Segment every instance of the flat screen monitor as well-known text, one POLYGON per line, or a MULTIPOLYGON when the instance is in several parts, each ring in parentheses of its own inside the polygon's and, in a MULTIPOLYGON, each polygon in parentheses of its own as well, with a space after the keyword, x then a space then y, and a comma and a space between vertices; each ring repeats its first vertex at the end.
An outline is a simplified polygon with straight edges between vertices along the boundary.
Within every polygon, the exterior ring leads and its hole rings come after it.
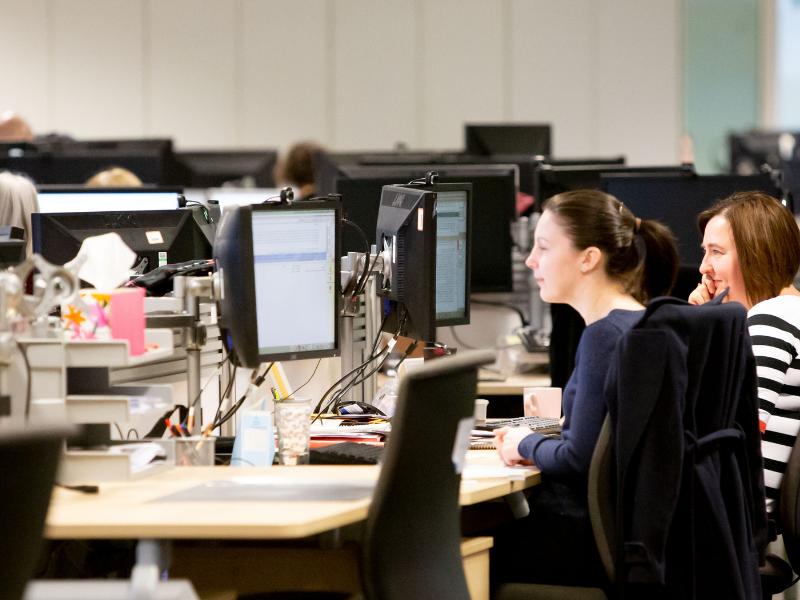
POLYGON ((82 184, 98 172, 116 166, 131 170, 144 184, 165 185, 180 185, 181 174, 177 173, 171 139, 127 139, 121 140, 60 141, 53 143, 34 144, 31 149, 8 156, 0 155, 0 170, 8 170, 25 173, 39 184, 82 184))
MULTIPOLYGON (((516 214, 516 193, 517 167, 513 165, 410 165, 406 166, 360 166, 342 167, 335 182, 335 192, 341 194, 346 218, 355 222, 365 233, 370 244, 374 243, 382 186, 401 184, 424 177, 428 171, 435 170, 440 174, 439 183, 472 183, 472 213, 475 217, 472 228, 470 279, 472 292, 512 292, 511 237, 511 226, 516 214)), ((343 239, 343 250, 363 252, 363 241, 346 230, 343 239)))
POLYGON ((578 189, 601 189, 601 177, 604 173, 615 174, 629 174, 673 176, 686 176, 694 174, 694 168, 690 165, 660 166, 634 166, 610 164, 576 164, 564 165, 544 163, 536 169, 534 176, 534 195, 537 211, 541 211, 549 198, 557 194, 578 189))
POLYGON ((233 207, 223 215, 216 237, 214 253, 223 289, 219 323, 226 332, 225 340, 240 365, 253 368, 267 361, 334 356, 339 353, 338 316, 341 205, 337 200, 300 202, 289 205, 274 203, 233 207))
POLYGON ((25 259, 26 247, 26 243, 24 237, 24 229, 17 227, 4 225, 0 225, 0 269, 5 269, 17 265, 25 259))
POLYGON ((39 186, 37 191, 40 213, 65 213, 119 211, 173 210, 186 205, 181 188, 152 188, 144 187, 122 188, 91 188, 80 186, 39 186))
POLYGON ((780 169, 782 161, 800 160, 800 132, 756 130, 730 134, 728 139, 730 156, 730 172, 739 175, 750 175, 762 173, 765 165, 774 169, 780 169))
POLYGON ((63 264, 75 258, 84 239, 89 237, 113 232, 118 233, 123 240, 137 255, 137 265, 147 259, 142 271, 146 272, 163 265, 199 259, 211 258, 212 242, 209 238, 202 210, 198 207, 176 210, 123 212, 63 213, 36 213, 32 215, 33 249, 53 264, 63 264))
POLYGON ((185 180, 181 183, 187 187, 202 188, 220 187, 227 182, 248 180, 244 184, 262 188, 270 188, 275 186, 273 172, 277 159, 277 151, 273 149, 241 150, 221 150, 184 151, 176 152, 176 158, 185 169, 185 180))
POLYGON ((601 186, 603 190, 619 199, 639 218, 658 220, 670 227, 677 240, 681 265, 685 267, 698 268, 702 260, 701 238, 697 223, 697 215, 717 201, 740 191, 760 191, 780 199, 781 190, 776 187, 768 175, 737 176, 733 175, 698 175, 687 177, 677 177, 622 175, 603 174, 601 186))
POLYGON ((466 153, 475 155, 520 154, 548 156, 551 152, 551 126, 547 124, 502 123, 472 124, 467 123, 464 127, 466 153))

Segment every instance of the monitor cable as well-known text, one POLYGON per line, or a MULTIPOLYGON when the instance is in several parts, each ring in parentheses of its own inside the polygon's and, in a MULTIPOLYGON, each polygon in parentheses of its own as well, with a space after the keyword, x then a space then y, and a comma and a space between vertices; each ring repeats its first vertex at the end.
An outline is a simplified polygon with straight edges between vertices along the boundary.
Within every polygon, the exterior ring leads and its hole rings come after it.
POLYGON ((368 239, 364 231, 354 222, 344 218, 341 219, 342 223, 354 229, 359 235, 364 244, 365 251, 364 268, 358 280, 354 289, 353 296, 357 296, 366 284, 370 269, 370 247, 368 239))

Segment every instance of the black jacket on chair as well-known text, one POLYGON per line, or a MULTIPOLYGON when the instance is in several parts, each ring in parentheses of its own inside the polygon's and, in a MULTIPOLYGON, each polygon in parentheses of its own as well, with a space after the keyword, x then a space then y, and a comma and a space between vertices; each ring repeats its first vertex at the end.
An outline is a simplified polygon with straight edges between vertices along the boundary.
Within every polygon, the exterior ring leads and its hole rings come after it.
POLYGON ((646 597, 755 599, 761 597, 758 568, 767 540, 755 366, 746 325, 746 311, 737 303, 692 306, 673 298, 659 298, 650 304, 640 322, 620 340, 605 388, 615 442, 618 581, 625 595, 646 597))

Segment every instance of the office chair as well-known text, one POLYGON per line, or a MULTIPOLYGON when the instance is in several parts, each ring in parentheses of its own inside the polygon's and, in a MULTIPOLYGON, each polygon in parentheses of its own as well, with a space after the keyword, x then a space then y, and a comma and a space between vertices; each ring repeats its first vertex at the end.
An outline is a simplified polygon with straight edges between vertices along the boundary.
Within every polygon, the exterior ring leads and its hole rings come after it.
POLYGON ((461 477, 458 464, 463 458, 473 420, 478 367, 494 361, 494 351, 477 351, 435 360, 405 377, 401 384, 398 405, 392 423, 392 434, 387 445, 384 464, 374 493, 365 528, 362 559, 362 584, 366 597, 371 600, 434 599, 464 599, 469 597, 462 563, 459 498, 461 477))
POLYGON ((21 597, 28 581, 33 574, 42 546, 44 525, 59 460, 68 430, 63 428, 38 428, 0 431, 0 517, 0 597, 13 599, 21 597))
MULTIPOLYGON (((461 551, 460 508, 460 468, 466 451, 473 422, 478 367, 495 361, 495 351, 474 351, 426 362, 423 367, 405 376, 401 383, 397 408, 392 421, 392 433, 386 445, 383 464, 370 506, 362 540, 361 575, 363 594, 368 600, 464 600, 469 598, 461 551)), ((288 592, 240 596, 240 600, 315 599, 347 598, 347 594, 288 592)))
MULTIPOLYGON (((643 598, 755 597, 760 586, 757 555, 766 537, 754 360, 746 331, 746 311, 736 303, 693 306, 671 298, 654 299, 640 322, 621 339, 612 361, 605 390, 609 411, 592 458, 589 480, 589 510, 596 542, 611 585, 608 594, 631 594, 643 598)), ((500 589, 499 599, 550 598, 553 586, 517 586, 500 589)), ((567 586, 557 591, 567 597, 602 597, 599 590, 583 589, 582 595, 567 586)))
POLYGON ((768 554, 766 564, 761 570, 761 578, 764 591, 763 598, 768 598, 789 588, 797 581, 793 572, 800 572, 800 435, 795 440, 781 484, 780 496, 778 508, 779 527, 789 564, 778 555, 768 554))

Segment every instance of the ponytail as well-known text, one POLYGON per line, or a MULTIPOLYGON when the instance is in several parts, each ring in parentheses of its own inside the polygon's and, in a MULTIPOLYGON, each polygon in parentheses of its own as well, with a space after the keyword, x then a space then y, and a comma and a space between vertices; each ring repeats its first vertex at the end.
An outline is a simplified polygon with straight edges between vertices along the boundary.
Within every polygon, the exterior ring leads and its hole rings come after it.
POLYGON ((642 302, 646 302, 655 297, 670 294, 677 277, 679 262, 675 239, 669 228, 659 222, 652 220, 642 220, 636 237, 643 241, 644 249, 644 256, 641 262, 641 275, 638 279, 638 289, 631 290, 633 295, 642 302))

